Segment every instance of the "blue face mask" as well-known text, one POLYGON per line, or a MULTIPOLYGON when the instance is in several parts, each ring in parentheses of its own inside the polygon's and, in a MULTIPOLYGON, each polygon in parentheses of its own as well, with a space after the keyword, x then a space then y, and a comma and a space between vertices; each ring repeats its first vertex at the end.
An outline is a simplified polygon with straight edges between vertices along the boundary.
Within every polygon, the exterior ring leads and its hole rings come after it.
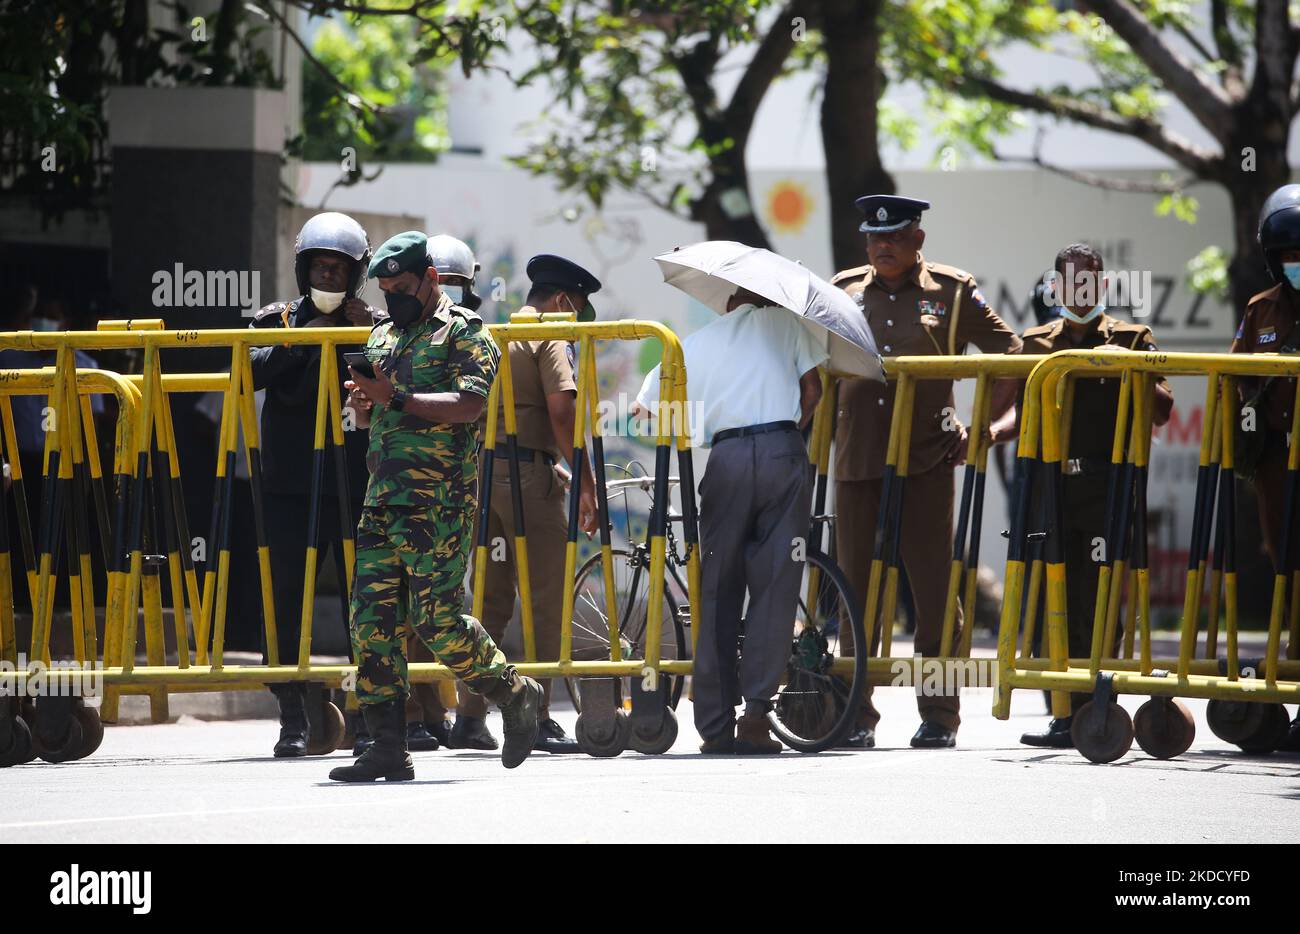
POLYGON ((1094 319, 1103 313, 1106 308, 1106 304, 1098 304, 1083 315, 1077 315, 1064 306, 1057 306, 1061 316, 1071 321, 1082 324, 1087 323, 1094 319))
POLYGON ((1282 263, 1283 272, 1292 289, 1300 290, 1300 262, 1282 263))

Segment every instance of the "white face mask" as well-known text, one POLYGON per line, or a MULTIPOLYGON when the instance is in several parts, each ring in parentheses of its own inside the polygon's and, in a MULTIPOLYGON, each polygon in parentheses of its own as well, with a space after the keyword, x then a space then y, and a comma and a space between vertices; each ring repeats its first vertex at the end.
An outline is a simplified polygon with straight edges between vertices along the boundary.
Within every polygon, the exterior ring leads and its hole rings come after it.
POLYGON ((31 325, 33 331, 42 332, 55 332, 59 330, 58 322, 53 319, 42 317, 37 317, 32 319, 31 325))
POLYGON ((1095 306, 1084 315, 1078 315, 1063 306, 1057 306, 1061 316, 1066 319, 1081 324, 1088 323, 1103 313, 1106 308, 1106 304, 1099 304, 1095 306))
POLYGON ((453 304, 460 305, 464 297, 464 287, 460 285, 443 285, 440 287, 442 292, 448 295, 453 304))
POLYGON ((312 287, 310 291, 312 301, 317 310, 323 314, 330 314, 341 306, 346 296, 346 292, 326 292, 312 287))

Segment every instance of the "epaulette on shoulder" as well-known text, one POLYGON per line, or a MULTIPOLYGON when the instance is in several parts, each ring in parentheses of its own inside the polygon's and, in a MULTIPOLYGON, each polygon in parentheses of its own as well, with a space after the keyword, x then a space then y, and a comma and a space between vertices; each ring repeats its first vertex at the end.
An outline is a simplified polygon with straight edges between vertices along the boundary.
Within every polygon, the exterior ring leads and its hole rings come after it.
POLYGON ((836 285, 843 281, 859 277, 864 275, 872 268, 868 265, 863 265, 837 272, 831 279, 831 284, 836 285))
POLYGON ((1022 339, 1047 336, 1051 333, 1056 326, 1055 322, 1048 323, 1034 326, 1024 331, 1022 335, 1022 339))
POLYGON ((292 312, 295 302, 273 302, 263 307, 254 315, 251 327, 270 327, 287 326, 286 315, 292 312))
POLYGON ((471 332, 476 332, 484 326, 484 321, 478 313, 470 309, 459 305, 453 304, 448 307, 449 314, 459 317, 465 321, 471 332))
POLYGON ((1262 301, 1275 301, 1280 297, 1281 289, 1281 285, 1279 284, 1254 295, 1250 298, 1247 304, 1248 308, 1262 301))
POLYGON ((945 276, 963 282, 968 283, 974 281, 974 276, 968 272, 957 267, 926 261, 927 270, 933 275, 945 276))

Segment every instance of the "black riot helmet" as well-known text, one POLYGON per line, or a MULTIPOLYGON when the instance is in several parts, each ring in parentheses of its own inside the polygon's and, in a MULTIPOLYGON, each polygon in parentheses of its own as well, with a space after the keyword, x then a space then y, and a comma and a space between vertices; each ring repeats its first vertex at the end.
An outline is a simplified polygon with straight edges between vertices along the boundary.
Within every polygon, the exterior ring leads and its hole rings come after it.
POLYGON ((450 277, 459 280, 448 284, 462 287, 462 298, 456 303, 471 310, 477 310, 483 300, 475 291, 475 279, 480 267, 470 247, 462 241, 447 234, 439 234, 428 238, 427 252, 431 265, 437 270, 441 284, 450 277))
POLYGON ((1260 215, 1258 238, 1270 274, 1275 281, 1291 287, 1282 270, 1281 253, 1288 250, 1300 250, 1300 184, 1287 184, 1274 191, 1266 200, 1260 215))
POLYGON ((372 254, 367 235, 359 223, 347 215, 336 212, 325 212, 312 217, 303 226, 295 242, 295 267, 296 281, 300 294, 307 295, 310 290, 309 274, 312 254, 317 251, 328 251, 342 255, 353 261, 353 271, 346 291, 349 298, 355 297, 364 286, 372 254))

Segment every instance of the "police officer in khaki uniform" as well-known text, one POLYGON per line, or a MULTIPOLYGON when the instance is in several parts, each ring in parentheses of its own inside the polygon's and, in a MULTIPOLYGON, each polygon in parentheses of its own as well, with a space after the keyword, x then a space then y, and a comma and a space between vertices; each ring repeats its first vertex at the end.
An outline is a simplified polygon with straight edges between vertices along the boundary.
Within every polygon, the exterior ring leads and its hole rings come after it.
MULTIPOLYGON (((539 662, 559 659, 561 618, 568 523, 564 480, 556 466, 572 456, 577 390, 571 346, 560 340, 512 342, 509 348, 515 410, 520 477, 536 647, 539 662)), ((512 490, 504 440, 504 395, 500 400, 488 534, 489 552, 485 582, 484 625, 495 640, 500 641, 514 612, 517 586, 512 490)), ((532 284, 523 313, 571 313, 581 322, 595 319, 588 297, 601 289, 601 283, 583 267, 559 256, 544 254, 530 258, 525 270, 532 284)), ((479 696, 463 691, 450 743, 453 748, 496 748, 496 742, 485 726, 485 705, 479 696)), ((580 748, 548 714, 552 682, 543 681, 547 698, 541 711, 536 749, 552 753, 576 753, 580 748)), ((594 477, 589 463, 584 458, 578 526, 589 535, 598 529, 594 477)))
MULTIPOLYGON (((1103 377, 1076 380, 1066 456, 1062 469, 1062 541, 1066 569, 1068 650, 1071 658, 1087 657, 1090 653, 1100 565, 1094 558, 1096 540, 1106 535, 1107 498, 1116 412, 1119 406, 1119 380, 1103 377)), ((1106 313, 1103 256, 1088 244, 1076 243, 1061 250, 1055 261, 1056 280, 1045 292, 1055 301, 1067 292, 1077 297, 1076 303, 1055 305, 1059 318, 1028 330, 1023 335, 1025 354, 1049 354, 1063 350, 1111 348, 1142 351, 1157 349, 1150 329, 1142 324, 1124 322, 1106 313), (1076 304, 1088 295, 1087 305, 1076 304)), ((1023 733, 1020 742, 1035 747, 1072 748, 1071 717, 1052 719, 1045 731, 1023 733)), ((1153 423, 1158 426, 1168 422, 1173 404, 1172 392, 1163 377, 1154 386, 1153 423)), ((1018 435, 1018 406, 989 427, 992 443, 1014 440, 1018 435)), ((1071 694, 1072 708, 1081 707, 1092 695, 1071 694)), ((1118 650, 1119 631, 1110 655, 1118 650)))
MULTIPOLYGON (((891 195, 869 195, 855 202, 866 215, 868 265, 842 271, 832 279, 861 305, 883 356, 963 354, 970 342, 986 353, 1016 353, 1021 341, 986 303, 971 275, 959 269, 925 261, 920 251, 926 237, 919 221, 930 202, 891 195)), ((903 499, 901 558, 912 587, 916 610, 915 651, 932 656, 940 649, 945 592, 933 582, 947 580, 953 534, 954 469, 964 458, 967 429, 951 418, 954 401, 950 380, 926 380, 917 383, 908 472, 903 499)), ((835 442, 836 541, 838 560, 858 594, 866 596, 894 398, 894 387, 861 378, 840 381, 835 442)), ((910 742, 916 748, 952 748, 960 721, 958 696, 919 696, 918 706, 923 721, 910 742)), ((857 727, 845 744, 861 748, 874 747, 874 730, 879 718, 867 688, 857 727)), ((998 381, 991 416, 999 417, 1014 402, 1014 383, 998 381)), ((955 624, 959 633, 963 615, 959 605, 955 624)), ((876 625, 873 636, 878 644, 883 625, 876 625)))
MULTIPOLYGON (((1300 346, 1300 257, 1300 185, 1290 184, 1275 191, 1266 201, 1261 213, 1258 239, 1275 286, 1251 298, 1230 349, 1234 353, 1295 353, 1300 346)), ((1286 469, 1288 453, 1287 438, 1292 426, 1292 407, 1296 396, 1294 379, 1272 379, 1265 386, 1261 380, 1240 380, 1241 395, 1246 401, 1262 393, 1258 400, 1257 429, 1264 431, 1253 478, 1265 548, 1276 569, 1279 565, 1282 531, 1286 469)), ((1280 750, 1300 751, 1300 715, 1296 717, 1280 750)), ((1293 519, 1287 567, 1294 567, 1297 532, 1293 519)))

